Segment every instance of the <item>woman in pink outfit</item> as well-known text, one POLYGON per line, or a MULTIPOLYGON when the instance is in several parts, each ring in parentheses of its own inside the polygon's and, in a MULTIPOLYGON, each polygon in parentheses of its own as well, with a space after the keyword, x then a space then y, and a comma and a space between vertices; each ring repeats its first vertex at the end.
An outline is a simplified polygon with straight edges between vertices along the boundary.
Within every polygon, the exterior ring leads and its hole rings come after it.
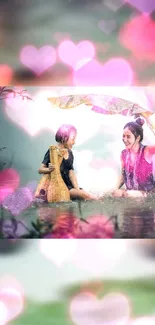
POLYGON ((124 196, 125 197, 136 197, 147 196, 147 192, 154 192, 155 186, 153 175, 153 156, 155 153, 155 146, 145 146, 142 144, 143 138, 143 129, 144 119, 138 118, 135 122, 131 122, 127 123, 124 127, 123 134, 123 141, 126 147, 121 153, 121 161, 122 169, 120 177, 116 188, 113 192, 114 196, 120 197, 124 196), (124 184, 127 189, 120 189, 124 184))

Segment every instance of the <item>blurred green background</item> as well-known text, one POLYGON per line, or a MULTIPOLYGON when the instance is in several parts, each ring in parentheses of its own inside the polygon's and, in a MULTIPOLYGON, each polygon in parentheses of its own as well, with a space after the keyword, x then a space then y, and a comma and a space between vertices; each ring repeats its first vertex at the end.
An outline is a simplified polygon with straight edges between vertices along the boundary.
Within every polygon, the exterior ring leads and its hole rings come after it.
MULTIPOLYGON (((138 317, 146 315, 151 316, 155 316, 155 306, 154 308, 155 300, 155 278, 151 279, 145 279, 133 281, 103 281, 104 290, 100 292, 99 298, 103 296, 108 293, 118 292, 126 295, 129 299, 131 303, 132 309, 132 314, 134 317, 138 317)), ((14 325, 38 324, 47 324, 66 325, 73 324, 68 315, 68 303, 70 302, 70 298, 79 292, 80 292, 80 286, 73 287, 68 289, 62 302, 58 303, 36 304, 33 302, 29 301, 22 316, 10 323, 14 325)))
POLYGON ((60 241, 62 249, 67 249, 68 245, 66 241, 58 240, 52 241, 48 241, 51 253, 51 259, 46 257, 45 253, 40 251, 40 240, 28 240, 20 241, 20 245, 15 245, 13 250, 8 244, 8 250, 4 253, 1 252, 2 240, 0 242, 0 278, 5 275, 14 277, 22 286, 25 300, 23 313, 10 323, 13 324, 63 324, 72 324, 68 315, 69 305, 72 297, 79 293, 87 291, 96 294, 99 299, 108 293, 122 293, 128 298, 131 305, 131 317, 148 316, 155 316, 155 308, 154 304, 155 300, 155 258, 155 245, 154 240, 115 240, 111 241, 107 240, 78 240, 78 244, 77 249, 74 255, 67 258, 67 253, 63 263, 59 266, 56 265, 56 253, 52 254, 53 250, 58 249, 60 241), (78 259, 81 255, 89 261, 85 265, 77 264, 78 259), (100 249, 102 243, 102 251, 100 249))

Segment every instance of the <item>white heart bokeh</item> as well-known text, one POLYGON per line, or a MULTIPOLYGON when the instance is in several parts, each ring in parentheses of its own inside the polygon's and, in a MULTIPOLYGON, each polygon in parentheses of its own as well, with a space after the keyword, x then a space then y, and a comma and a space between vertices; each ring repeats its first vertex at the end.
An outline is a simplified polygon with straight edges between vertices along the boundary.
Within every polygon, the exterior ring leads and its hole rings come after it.
POLYGON ((123 325, 127 324, 129 319, 130 313, 130 307, 128 299, 122 294, 117 294, 113 293, 106 295, 100 300, 94 295, 86 292, 85 293, 81 293, 74 297, 71 302, 70 307, 70 314, 72 322, 76 325, 123 325))
POLYGON ((52 104, 47 99, 52 96, 56 96, 54 90, 39 91, 34 97, 34 101, 24 101, 20 98, 7 98, 6 103, 5 112, 10 119, 19 126, 31 136, 34 136, 40 132, 44 129, 48 129, 55 133, 62 124, 71 124, 76 127, 78 132, 77 137, 76 144, 78 145, 82 144, 88 140, 96 134, 100 127, 100 116, 97 114, 94 115, 90 108, 83 104, 76 107, 72 109, 61 109, 57 107, 52 107, 52 104))
POLYGON ((78 244, 77 240, 72 240, 72 244, 71 242, 66 240, 66 239, 57 240, 51 239, 53 240, 43 239, 40 242, 40 249, 42 254, 47 258, 53 262, 57 267, 61 267, 65 262, 74 256, 75 253, 76 255, 76 252, 78 244))
MULTIPOLYGON (((85 240, 80 239, 78 242, 78 246, 79 256, 82 252, 84 261, 83 269, 81 266, 82 261, 79 263, 73 263, 73 257, 71 257, 63 263, 61 268, 57 267, 51 260, 41 253, 40 248, 40 240, 30 240, 25 242, 25 246, 23 250, 16 252, 13 256, 10 252, 7 257, 0 253, 0 276, 9 273, 14 275, 20 282, 24 290, 24 296, 29 299, 39 302, 44 302, 61 301, 64 296, 64 290, 72 286, 84 284, 89 281, 100 280, 104 285, 104 281, 109 280, 117 281, 138 279, 141 277, 147 279, 154 276, 155 268, 155 261, 146 257, 138 252, 135 246, 137 247, 137 240, 121 240, 122 244, 123 245, 127 246, 126 253, 120 256, 114 264, 104 258, 104 252, 99 252, 100 248, 100 244, 98 240, 85 240), (30 273, 30 265, 34 265, 33 266, 30 273)), ((112 241, 114 249, 110 259, 112 258, 112 262, 116 259, 117 250, 115 248, 115 239, 111 240, 103 240, 103 242, 108 242, 112 241)), ((47 240, 53 242, 52 250, 56 250, 55 242, 61 239, 55 239, 53 240, 47 240)), ((75 240, 67 241, 71 244, 75 240)), ((108 250, 108 245, 106 249, 108 250)))
POLYGON ((86 270, 92 275, 99 275, 102 269, 103 275, 104 277, 104 274, 107 270, 112 268, 124 257, 127 250, 127 245, 128 244, 123 241, 118 242, 120 241, 114 239, 110 240, 104 240, 100 239, 96 240, 89 240, 81 239, 78 245, 78 249, 76 255, 72 256, 71 261, 72 262, 74 266, 75 264, 82 272, 82 270, 86 270))

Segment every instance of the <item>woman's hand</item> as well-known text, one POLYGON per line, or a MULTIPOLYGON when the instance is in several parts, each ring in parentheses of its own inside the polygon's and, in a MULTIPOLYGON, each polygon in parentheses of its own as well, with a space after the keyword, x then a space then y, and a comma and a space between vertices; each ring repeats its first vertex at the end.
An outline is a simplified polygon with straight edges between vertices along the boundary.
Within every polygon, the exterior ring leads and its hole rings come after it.
POLYGON ((128 190, 127 192, 126 190, 125 197, 135 197, 136 198, 147 197, 147 193, 141 191, 135 190, 128 190))
POLYGON ((116 197, 124 197, 126 192, 124 189, 116 189, 118 190, 113 190, 112 193, 113 196, 116 197))
POLYGON ((49 172, 53 172, 55 169, 54 165, 53 165, 50 163, 48 164, 49 172))

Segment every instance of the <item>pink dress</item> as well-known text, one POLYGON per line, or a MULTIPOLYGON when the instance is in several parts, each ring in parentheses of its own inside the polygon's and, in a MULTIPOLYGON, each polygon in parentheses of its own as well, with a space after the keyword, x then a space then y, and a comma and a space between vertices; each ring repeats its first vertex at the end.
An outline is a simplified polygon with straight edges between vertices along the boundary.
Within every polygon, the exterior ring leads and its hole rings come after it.
POLYGON ((130 151, 126 149, 122 151, 121 156, 123 162, 124 170, 123 168, 124 182, 127 190, 136 190, 145 191, 147 192, 154 191, 155 187, 155 184, 153 176, 153 163, 148 163, 145 158, 144 156, 144 152, 145 146, 141 145, 138 153, 137 154, 137 158, 135 163, 133 167, 130 164, 130 151))

